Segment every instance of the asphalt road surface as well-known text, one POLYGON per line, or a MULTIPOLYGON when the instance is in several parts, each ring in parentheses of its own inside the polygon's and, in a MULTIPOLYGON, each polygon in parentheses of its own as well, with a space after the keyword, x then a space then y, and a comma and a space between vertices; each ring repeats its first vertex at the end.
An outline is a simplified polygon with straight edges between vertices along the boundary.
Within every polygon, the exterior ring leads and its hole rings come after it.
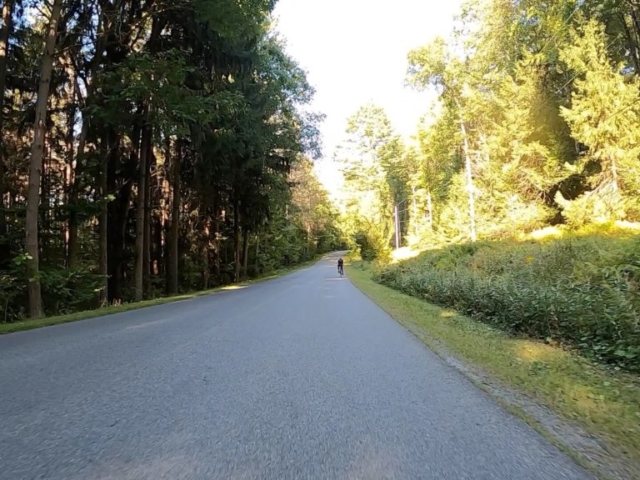
POLYGON ((586 479, 591 477, 517 418, 504 411, 493 400, 444 363, 345 279, 338 277, 333 256, 312 267, 275 280, 191 300, 121 314, 0 337, 0 479, 154 479, 365 479, 504 480, 586 479))

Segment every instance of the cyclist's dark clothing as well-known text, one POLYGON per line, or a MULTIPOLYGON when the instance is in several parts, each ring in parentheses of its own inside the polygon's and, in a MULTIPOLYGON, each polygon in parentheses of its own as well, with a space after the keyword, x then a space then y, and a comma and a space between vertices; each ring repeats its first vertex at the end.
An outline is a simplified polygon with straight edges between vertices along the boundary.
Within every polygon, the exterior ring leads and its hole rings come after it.
POLYGON ((338 270, 341 274, 343 271, 343 260, 341 257, 338 261, 338 270))

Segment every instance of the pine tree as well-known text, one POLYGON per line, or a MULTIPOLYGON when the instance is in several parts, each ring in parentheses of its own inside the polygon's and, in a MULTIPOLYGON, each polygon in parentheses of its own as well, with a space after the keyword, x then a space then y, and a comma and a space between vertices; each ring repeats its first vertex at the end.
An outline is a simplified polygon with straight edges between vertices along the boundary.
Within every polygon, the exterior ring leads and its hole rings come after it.
MULTIPOLYGON (((621 65, 613 65, 608 56, 604 28, 594 19, 572 34, 572 42, 563 49, 562 58, 577 75, 570 108, 562 108, 562 114, 569 124, 574 138, 587 148, 581 165, 584 170, 590 170, 589 181, 592 190, 578 199, 578 210, 589 209, 588 214, 595 216, 590 220, 624 219, 628 211, 636 216, 640 213, 635 198, 640 187, 640 172, 637 165, 640 154, 640 130, 634 126, 640 124, 640 84, 634 75, 625 75, 621 65), (625 194, 629 194, 631 198, 625 199, 625 194)), ((570 203, 565 202, 571 215, 570 203)))

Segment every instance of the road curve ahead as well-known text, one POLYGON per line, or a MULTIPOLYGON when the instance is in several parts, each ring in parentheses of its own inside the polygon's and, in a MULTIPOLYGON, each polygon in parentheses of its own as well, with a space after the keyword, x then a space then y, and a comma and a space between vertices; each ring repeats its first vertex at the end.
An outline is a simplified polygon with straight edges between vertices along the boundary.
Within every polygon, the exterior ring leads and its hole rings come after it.
POLYGON ((592 478, 530 428, 506 412, 452 368, 448 367, 344 278, 336 276, 335 257, 331 256, 312 267, 271 281, 187 301, 0 337, 0 480, 195 479, 333 479, 534 480, 586 479, 592 478))

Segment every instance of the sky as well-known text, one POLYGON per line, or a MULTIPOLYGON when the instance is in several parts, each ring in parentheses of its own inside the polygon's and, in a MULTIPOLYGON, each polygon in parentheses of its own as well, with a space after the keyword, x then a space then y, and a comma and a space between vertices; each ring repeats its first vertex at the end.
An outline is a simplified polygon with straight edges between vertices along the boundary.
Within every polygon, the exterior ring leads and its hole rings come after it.
POLYGON ((407 53, 412 49, 425 44, 438 35, 448 36, 453 26, 453 15, 459 12, 462 0, 279 0, 275 12, 278 30, 286 40, 286 51, 307 71, 308 79, 317 92, 311 109, 325 114, 326 118, 321 127, 324 159, 315 164, 321 181, 332 191, 338 179, 335 166, 331 161, 335 148, 342 140, 348 118, 369 100, 385 108, 397 132, 408 138, 413 134, 420 118, 427 112, 433 96, 425 92, 417 92, 404 85, 407 63, 407 53))

